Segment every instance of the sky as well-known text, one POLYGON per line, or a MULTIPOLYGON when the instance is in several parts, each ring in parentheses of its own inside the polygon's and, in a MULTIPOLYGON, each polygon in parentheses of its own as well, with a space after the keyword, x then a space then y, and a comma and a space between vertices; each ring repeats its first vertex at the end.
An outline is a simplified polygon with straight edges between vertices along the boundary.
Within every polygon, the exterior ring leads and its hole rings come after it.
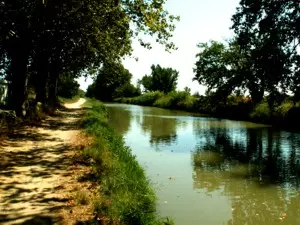
MULTIPOLYGON (((192 81, 194 76, 193 69, 195 67, 196 55, 199 51, 196 44, 203 42, 207 42, 211 40, 224 41, 234 35, 230 28, 232 24, 231 17, 235 12, 235 10, 239 3, 239 0, 168 0, 165 7, 171 14, 180 16, 180 21, 176 23, 176 30, 174 31, 172 40, 179 49, 170 53, 164 51, 164 47, 159 45, 154 42, 151 50, 148 50, 139 45, 137 41, 133 40, 133 56, 138 58, 138 62, 133 58, 128 57, 123 60, 123 64, 133 75, 132 83, 136 85, 136 81, 146 74, 151 74, 151 69, 150 68, 152 64, 158 64, 164 67, 170 67, 179 71, 179 75, 177 89, 182 90, 187 86, 192 89, 192 93, 198 92, 203 95, 205 91, 205 86, 200 86, 197 81, 192 81)), ((84 91, 92 81, 91 79, 86 80, 80 77, 79 82, 84 91)))

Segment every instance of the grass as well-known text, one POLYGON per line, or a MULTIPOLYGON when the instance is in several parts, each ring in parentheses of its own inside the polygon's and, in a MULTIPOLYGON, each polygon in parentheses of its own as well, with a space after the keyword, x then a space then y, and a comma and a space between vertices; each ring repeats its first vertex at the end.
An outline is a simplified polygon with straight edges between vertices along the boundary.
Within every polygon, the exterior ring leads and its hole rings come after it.
POLYGON ((77 202, 77 204, 82 205, 88 205, 90 200, 87 192, 85 191, 80 190, 76 192, 75 197, 75 198, 77 202))
POLYGON ((95 212, 99 217, 103 216, 108 218, 116 224, 131 225, 147 225, 172 224, 172 221, 158 219, 156 213, 156 199, 154 191, 143 169, 132 154, 130 148, 126 147, 122 137, 118 136, 114 132, 109 126, 107 122, 107 112, 105 106, 95 100, 88 100, 87 105, 91 107, 86 113, 82 123, 83 128, 88 135, 93 137, 94 143, 82 152, 87 161, 91 161, 93 170, 100 185, 99 195, 102 199, 95 199, 93 203, 95 212))

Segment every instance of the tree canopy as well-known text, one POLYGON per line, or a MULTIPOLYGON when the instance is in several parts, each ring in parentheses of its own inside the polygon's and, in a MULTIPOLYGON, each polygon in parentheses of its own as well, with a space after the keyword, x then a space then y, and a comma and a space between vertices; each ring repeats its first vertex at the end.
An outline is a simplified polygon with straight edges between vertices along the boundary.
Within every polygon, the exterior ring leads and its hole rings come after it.
POLYGON ((235 37, 226 44, 214 41, 199 44, 200 51, 197 55, 194 80, 197 80, 199 83, 207 86, 209 92, 214 91, 221 96, 227 96, 234 91, 249 91, 252 101, 257 103, 262 100, 264 95, 266 95, 270 106, 273 107, 275 102, 281 101, 279 97, 288 93, 293 93, 295 100, 299 94, 299 78, 300 70, 298 66, 300 61, 299 51, 300 35, 300 15, 299 13, 300 7, 299 3, 291 0, 285 1, 275 1, 263 0, 257 1, 245 0, 241 0, 236 12, 232 18, 233 24, 232 28, 235 33, 235 37))
MULTIPOLYGON (((179 18, 169 14, 164 8, 165 0, 94 0, 90 1, 68 0, 24 0, 5 0, 0 3, 0 71, 5 70, 6 77, 12 82, 11 89, 12 93, 10 100, 10 107, 16 110, 18 115, 24 114, 26 110, 27 92, 27 84, 29 79, 33 79, 38 101, 55 101, 57 94, 57 85, 60 74, 71 73, 74 78, 83 73, 89 74, 97 70, 104 63, 118 60, 123 56, 131 53, 131 37, 138 37, 142 33, 156 37, 158 42, 166 47, 167 51, 175 48, 170 38, 175 27, 174 22, 179 18)), ((140 38, 140 43, 146 47, 151 46, 140 38)))
POLYGON ((96 78, 92 85, 88 86, 87 95, 89 97, 94 97, 101 100, 106 101, 110 101, 115 98, 122 97, 132 97, 140 94, 139 90, 133 86, 130 82, 131 82, 132 74, 126 69, 125 69, 121 63, 105 63, 100 69, 96 78))
POLYGON ((250 60, 241 50, 236 41, 232 40, 225 44, 220 42, 212 41, 208 43, 201 43, 197 46, 200 48, 200 52, 196 55, 197 59, 194 70, 195 75, 194 80, 197 80, 201 84, 206 86, 209 93, 214 92, 218 98, 225 98, 233 92, 242 92, 249 91, 250 94, 254 102, 259 102, 262 100, 264 92, 264 87, 260 86, 257 78, 251 69, 250 60))
POLYGON ((164 68, 159 65, 152 65, 151 68, 151 73, 152 74, 143 76, 141 80, 137 81, 144 87, 146 91, 161 91, 165 93, 171 92, 172 91, 176 89, 178 76, 179 76, 179 72, 171 68, 164 68))
POLYGON ((255 1, 241 0, 236 13, 232 16, 233 25, 233 29, 237 37, 237 42, 240 47, 243 54, 247 55, 249 59, 249 67, 255 79, 255 84, 263 87, 269 96, 269 102, 271 107, 279 93, 285 93, 288 91, 292 91, 294 95, 300 90, 294 88, 298 82, 299 68, 299 52, 300 16, 299 12, 300 6, 297 1, 289 0, 285 1, 265 0, 255 1))

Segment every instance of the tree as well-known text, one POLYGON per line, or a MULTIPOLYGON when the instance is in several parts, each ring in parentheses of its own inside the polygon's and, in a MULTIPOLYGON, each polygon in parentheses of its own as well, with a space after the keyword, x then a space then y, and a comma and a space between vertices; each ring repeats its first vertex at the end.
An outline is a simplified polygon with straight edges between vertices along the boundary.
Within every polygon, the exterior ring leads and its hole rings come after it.
POLYGON ((232 75, 228 67, 230 66, 227 62, 225 57, 226 55, 225 53, 227 50, 225 45, 221 43, 214 41, 209 42, 211 43, 203 43, 197 44, 201 51, 196 56, 198 59, 196 63, 196 68, 194 69, 195 75, 193 80, 197 80, 201 84, 207 86, 208 91, 216 90, 220 91, 221 89, 226 91, 227 96, 232 90, 233 86, 228 84, 232 75))
POLYGON ((142 84, 146 91, 161 91, 165 93, 171 92, 172 91, 176 89, 178 76, 179 76, 179 72, 171 68, 163 68, 159 65, 153 65, 152 64, 151 69, 152 70, 151 75, 147 75, 143 76, 141 80, 139 80, 139 83, 142 84))
MULTIPOLYGON (((200 52, 196 55, 197 59, 194 70, 195 75, 194 80, 196 80, 201 84, 207 86, 207 92, 209 93, 214 92, 214 95, 217 99, 220 98, 226 99, 230 94, 238 89, 248 89, 252 94, 257 86, 252 87, 251 84, 253 81, 253 77, 252 77, 248 67, 248 61, 245 55, 242 54, 234 41, 224 44, 220 42, 212 41, 208 43, 202 43, 198 44, 199 49, 200 47, 200 52)), ((251 94, 254 100, 256 97, 251 94)))
MULTIPOLYGON (((49 0, 45 1, 27 0, 5 0, 0 3, 0 68, 8 67, 9 77, 12 89, 11 108, 16 110, 18 115, 23 115, 26 110, 27 88, 28 79, 33 78, 38 101, 56 101, 58 80, 61 74, 70 73, 75 77, 83 73, 88 74, 107 62, 113 62, 132 52, 130 37, 138 37, 141 32, 156 37, 158 42, 165 46, 167 50, 174 49, 174 44, 169 40, 175 27, 173 22, 179 18, 169 14, 164 8, 165 0, 152 0, 148 1, 140 0, 129 1, 125 0, 106 0, 102 1, 96 0, 87 1, 75 0, 49 0)), ((140 40, 141 44, 149 48, 150 44, 140 40)))
POLYGON ((79 95, 79 88, 80 86, 77 81, 75 81, 72 75, 73 74, 64 74, 59 77, 57 93, 59 97, 60 96, 66 98, 71 98, 77 95, 79 95))
POLYGON ((88 87, 87 94, 88 97, 94 97, 101 100, 106 101, 110 101, 118 97, 131 97, 139 94, 133 85, 129 84, 133 75, 118 62, 114 63, 105 63, 98 73, 97 77, 93 83, 93 84, 88 87))
POLYGON ((191 92, 191 88, 187 87, 185 87, 184 90, 184 92, 188 93, 190 96, 191 92))
POLYGON ((298 67, 297 64, 297 59, 299 56, 297 49, 299 42, 300 26, 299 28, 300 18, 299 13, 300 7, 298 2, 292 0, 282 1, 274 1, 264 0, 256 1, 242 0, 235 14, 232 18, 233 24, 233 29, 237 36, 237 41, 243 53, 250 57, 250 63, 249 67, 259 82, 260 86, 263 86, 269 95, 268 98, 270 107, 273 108, 275 100, 280 92, 285 93, 290 89, 291 81, 297 74, 298 67))
POLYGON ((126 97, 126 98, 139 96, 141 95, 141 91, 140 88, 136 87, 132 84, 128 82, 116 89, 113 96, 115 98, 126 97))

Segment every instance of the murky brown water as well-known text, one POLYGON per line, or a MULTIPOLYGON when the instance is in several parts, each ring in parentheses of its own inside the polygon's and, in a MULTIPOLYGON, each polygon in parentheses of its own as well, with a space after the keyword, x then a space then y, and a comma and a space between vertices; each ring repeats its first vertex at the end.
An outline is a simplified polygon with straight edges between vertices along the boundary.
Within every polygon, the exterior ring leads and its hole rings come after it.
POLYGON ((300 178, 300 134, 281 131, 277 131, 269 127, 252 123, 217 119, 208 117, 199 117, 189 113, 160 109, 156 108, 117 104, 108 104, 110 120, 110 124, 124 137, 126 144, 130 146, 139 161, 146 169, 148 175, 157 190, 158 199, 158 209, 161 215, 174 218, 176 225, 218 225, 222 224, 233 225, 265 225, 288 224, 295 225, 300 224, 300 194, 299 190, 300 178))

